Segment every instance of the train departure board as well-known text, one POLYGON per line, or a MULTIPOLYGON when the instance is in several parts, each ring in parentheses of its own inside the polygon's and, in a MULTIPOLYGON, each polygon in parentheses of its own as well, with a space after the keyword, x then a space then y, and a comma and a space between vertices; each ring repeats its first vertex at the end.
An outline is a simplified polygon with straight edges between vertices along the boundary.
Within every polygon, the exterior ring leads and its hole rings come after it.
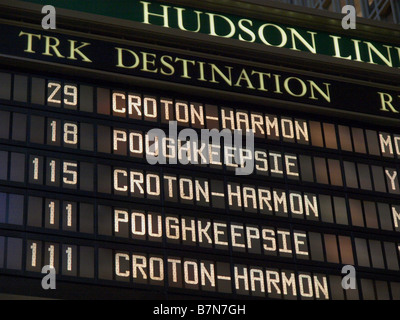
MULTIPOLYGON (((118 35, 113 38, 60 28, 54 31, 47 31, 28 23, 0 20, 0 231, 0 278, 22 281, 14 292, 1 285, 3 292, 22 294, 24 281, 30 285, 32 295, 44 295, 40 284, 44 265, 55 269, 58 284, 85 289, 89 297, 104 297, 119 292, 142 298, 292 299, 307 300, 400 300, 400 168, 399 89, 383 81, 371 82, 337 74, 274 63, 270 58, 242 59, 227 50, 224 57, 212 50, 183 48, 179 32, 169 46, 152 41, 124 40, 118 35), (356 272, 356 288, 343 288, 343 266, 352 266, 356 272), (245 174, 238 172, 249 167, 245 174)), ((295 33, 291 40, 306 49, 310 39, 295 33)), ((372 51, 374 59, 384 58, 378 46, 372 51)), ((356 66, 363 62, 349 61, 356 66)))

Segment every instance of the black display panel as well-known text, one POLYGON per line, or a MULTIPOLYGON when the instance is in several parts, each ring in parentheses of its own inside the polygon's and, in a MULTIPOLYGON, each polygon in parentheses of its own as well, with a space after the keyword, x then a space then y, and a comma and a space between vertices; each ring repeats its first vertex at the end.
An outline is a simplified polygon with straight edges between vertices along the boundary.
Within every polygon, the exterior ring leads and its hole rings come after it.
POLYGON ((33 74, 15 74, 3 70, 0 74, 2 81, 0 106, 0 273, 40 279, 42 266, 49 265, 55 268, 60 281, 100 285, 106 288, 139 288, 150 296, 162 288, 167 295, 177 293, 219 298, 240 297, 282 299, 400 299, 399 253, 400 209, 398 166, 400 132, 395 128, 298 112, 286 112, 270 106, 236 105, 235 102, 206 97, 170 94, 137 87, 123 89, 60 78, 53 79, 33 74), (254 154, 244 142, 238 161, 233 150, 214 142, 207 148, 201 144, 188 146, 161 137, 162 152, 167 156, 167 163, 151 165, 146 156, 154 150, 147 137, 151 129, 162 129, 168 134, 170 121, 177 121, 177 131, 190 128, 200 135, 202 129, 255 131, 254 154), (343 290, 341 268, 345 265, 354 265, 357 271, 357 290, 343 290), (239 176, 234 173, 244 159, 254 160, 254 169, 250 175, 239 176), (198 160, 186 165, 179 161, 184 152, 194 151, 198 160))

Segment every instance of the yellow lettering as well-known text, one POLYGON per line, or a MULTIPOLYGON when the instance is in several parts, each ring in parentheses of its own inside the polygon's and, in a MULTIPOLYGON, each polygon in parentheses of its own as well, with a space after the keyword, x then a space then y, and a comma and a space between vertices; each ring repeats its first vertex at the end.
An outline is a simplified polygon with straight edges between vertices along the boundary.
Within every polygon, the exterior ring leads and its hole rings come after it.
POLYGON ((170 7, 171 6, 159 5, 163 8, 163 12, 162 14, 152 13, 149 10, 149 6, 152 4, 149 2, 141 1, 139 2, 143 4, 143 11, 144 19, 143 23, 146 24, 151 24, 149 20, 150 16, 162 18, 164 23, 163 26, 167 28, 169 28, 169 21, 168 14, 168 10, 170 7))
POLYGON ((82 42, 82 45, 78 46, 80 47, 75 47, 75 45, 77 42, 78 41, 70 40, 69 39, 70 45, 70 56, 67 58, 73 60, 77 60, 76 56, 75 58, 75 53, 76 53, 81 56, 82 60, 85 62, 92 62, 89 58, 80 51, 83 48, 90 45, 90 43, 82 42))
POLYGON ((158 72, 158 68, 155 68, 155 63, 156 63, 154 59, 157 57, 156 54, 149 53, 145 52, 141 52, 142 54, 143 63, 142 61, 143 66, 141 70, 142 71, 154 73, 156 73, 158 72), (155 58, 151 60, 150 61, 148 57, 155 58), (154 68, 155 69, 149 69, 149 66, 154 68))
POLYGON ((341 38, 342 37, 331 35, 329 36, 333 39, 335 52, 335 58, 339 58, 349 60, 353 59, 352 58, 352 56, 350 55, 346 57, 341 56, 339 41, 341 38))
POLYGON ((307 92, 307 87, 305 83, 300 78, 294 77, 288 77, 284 82, 284 87, 287 92, 291 95, 295 97, 303 97, 307 92), (291 80, 296 80, 301 85, 302 89, 301 93, 297 94, 292 91, 289 85, 290 81, 293 81, 291 80))
POLYGON ((219 83, 215 78, 215 72, 230 86, 232 86, 232 71, 233 67, 226 66, 226 67, 228 70, 228 76, 227 76, 214 64, 212 64, 210 63, 212 74, 212 80, 209 82, 215 83, 219 83))
POLYGON ((191 77, 189 75, 188 65, 190 62, 193 66, 195 65, 195 61, 191 60, 184 59, 180 58, 176 58, 175 61, 176 62, 182 62, 183 68, 183 75, 181 76, 182 78, 191 79, 191 77))
POLYGON ((240 83, 242 82, 240 81, 246 81, 247 83, 247 88, 249 89, 253 89, 254 91, 255 87, 252 84, 250 79, 245 69, 242 69, 242 71, 238 79, 238 80, 234 86, 239 87, 241 87, 240 83))
POLYGON ((139 65, 140 61, 139 56, 133 51, 128 49, 120 48, 116 47, 116 48, 118 52, 118 62, 117 67, 130 69, 134 69, 139 65), (123 62, 123 52, 126 52, 130 54, 135 60, 135 62, 130 66, 126 66, 123 62))
POLYGON ((379 110, 383 111, 390 112, 390 111, 394 113, 399 113, 392 104, 393 98, 390 94, 381 92, 378 92, 379 96, 380 94, 381 104, 381 109, 379 110), (387 109, 388 107, 390 110, 387 109))
POLYGON ((39 34, 34 34, 28 33, 21 31, 19 35, 19 37, 23 36, 27 36, 27 48, 23 51, 26 52, 31 53, 35 53, 35 52, 32 48, 32 40, 34 36, 40 40, 41 39, 41 35, 39 34))
POLYGON ((176 7, 175 8, 177 11, 178 25, 179 29, 185 31, 189 31, 197 33, 200 31, 201 27, 201 20, 200 16, 203 12, 194 10, 195 14, 196 12, 197 20, 197 29, 195 30, 189 30, 184 27, 183 18, 183 12, 187 9, 176 7))
POLYGON ((330 85, 332 84, 326 83, 322 83, 324 84, 326 89, 325 92, 324 92, 322 88, 319 87, 315 82, 311 80, 307 80, 310 84, 311 91, 311 95, 310 99, 314 100, 318 100, 319 99, 315 97, 315 92, 314 90, 318 91, 323 98, 328 102, 330 103, 331 102, 330 93, 330 85))
POLYGON ((390 49, 392 48, 391 46, 383 45, 387 50, 388 58, 385 57, 372 43, 368 42, 363 42, 367 45, 369 56, 369 60, 371 60, 367 63, 373 64, 377 64, 374 60, 373 58, 372 51, 387 65, 391 67, 393 67, 392 59, 390 49))
POLYGON ((262 42, 268 46, 283 47, 287 44, 287 36, 284 30, 279 26, 274 24, 268 23, 263 25, 259 28, 259 36, 262 42), (281 35, 281 43, 276 45, 272 44, 266 40, 264 33, 265 28, 270 26, 273 27, 279 31, 281 35))
POLYGON ((292 46, 292 50, 299 51, 300 51, 296 46, 296 39, 300 40, 300 41, 308 50, 314 54, 318 53, 317 52, 315 38, 316 32, 313 32, 307 31, 311 36, 311 40, 312 44, 309 44, 306 40, 296 29, 292 28, 288 28, 291 32, 292 46))
POLYGON ((252 73, 252 75, 257 74, 259 77, 259 82, 260 86, 259 86, 258 90, 263 91, 269 91, 265 88, 265 84, 264 77, 272 78, 270 73, 266 73, 260 72, 253 70, 252 73))
POLYGON ((165 71, 162 67, 160 73, 167 76, 172 76, 175 72, 175 70, 173 66, 172 66, 170 62, 174 61, 172 60, 174 59, 170 56, 165 55, 161 57, 160 61, 162 65, 169 69, 169 72, 165 71), (167 61, 168 59, 169 61, 169 62, 167 61))
POLYGON ((213 36, 217 36, 226 38, 230 38, 234 36, 236 31, 236 29, 234 23, 228 18, 222 15, 211 13, 205 13, 209 16, 210 24, 210 35, 213 36), (217 34, 216 29, 216 27, 215 18, 218 17, 222 19, 227 22, 230 28, 230 32, 226 35, 221 35, 217 34))
POLYGON ((54 55, 50 53, 50 50, 51 48, 58 58, 66 58, 59 52, 58 47, 60 44, 60 42, 58 38, 48 36, 44 36, 45 38, 45 53, 42 54, 48 56, 52 56, 54 55), (52 45, 51 42, 53 39, 54 43, 52 45))

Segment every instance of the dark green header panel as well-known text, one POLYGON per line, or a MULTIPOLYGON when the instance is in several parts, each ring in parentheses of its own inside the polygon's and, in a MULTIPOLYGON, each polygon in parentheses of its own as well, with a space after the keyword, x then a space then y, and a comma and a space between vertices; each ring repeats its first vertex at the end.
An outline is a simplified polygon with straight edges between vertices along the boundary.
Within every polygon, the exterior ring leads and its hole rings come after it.
POLYGON ((270 21, 254 19, 249 17, 195 9, 188 7, 182 7, 153 1, 125 0, 110 1, 106 0, 45 0, 25 0, 29 2, 45 5, 53 5, 57 8, 62 8, 127 20, 190 32, 206 34, 216 37, 230 38, 245 42, 255 43, 297 51, 326 55, 339 59, 350 60, 357 62, 382 65, 394 68, 400 67, 400 48, 390 44, 368 41, 341 35, 311 30, 295 26, 276 24, 270 21))

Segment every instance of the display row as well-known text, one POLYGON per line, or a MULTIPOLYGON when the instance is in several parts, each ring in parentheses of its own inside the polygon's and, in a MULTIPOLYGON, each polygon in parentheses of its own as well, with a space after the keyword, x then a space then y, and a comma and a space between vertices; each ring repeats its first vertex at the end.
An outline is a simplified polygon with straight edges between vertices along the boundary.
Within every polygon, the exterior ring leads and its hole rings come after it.
POLYGON ((145 253, 138 248, 124 249, 108 248, 96 245, 79 245, 58 240, 47 240, 36 237, 24 239, 15 236, 11 237, 2 235, 0 239, 0 273, 17 272, 38 277, 38 287, 39 289, 42 267, 47 266, 54 268, 58 276, 56 281, 81 281, 98 284, 146 289, 163 286, 166 290, 195 290, 200 295, 211 296, 215 293, 225 294, 225 298, 231 294, 280 299, 317 299, 321 300, 336 299, 400 299, 400 286, 398 282, 357 277, 357 289, 344 290, 341 286, 341 277, 319 268, 317 272, 311 269, 294 271, 284 266, 260 266, 244 264, 238 261, 227 262, 220 259, 216 260, 205 257, 184 256, 174 253, 166 254, 158 251, 145 253))
POLYGON ((281 115, 275 114, 272 107, 268 107, 272 112, 266 112, 264 108, 253 106, 238 106, 222 107, 202 102, 191 102, 183 98, 165 98, 156 93, 148 95, 140 93, 141 89, 133 90, 138 93, 129 93, 124 91, 101 88, 58 80, 54 80, 8 73, 0 73, 0 80, 2 87, 0 91, 0 99, 7 101, 14 101, 17 105, 46 106, 53 108, 58 112, 82 111, 87 116, 99 115, 103 119, 111 119, 127 123, 130 122, 154 126, 154 123, 167 124, 171 121, 177 121, 178 126, 196 128, 242 130, 244 135, 247 130, 253 130, 255 137, 262 140, 277 141, 330 149, 388 158, 398 158, 400 154, 400 133, 384 128, 376 129, 368 125, 364 129, 358 126, 348 125, 342 121, 333 124, 332 120, 322 121, 315 121, 314 117, 281 115))

